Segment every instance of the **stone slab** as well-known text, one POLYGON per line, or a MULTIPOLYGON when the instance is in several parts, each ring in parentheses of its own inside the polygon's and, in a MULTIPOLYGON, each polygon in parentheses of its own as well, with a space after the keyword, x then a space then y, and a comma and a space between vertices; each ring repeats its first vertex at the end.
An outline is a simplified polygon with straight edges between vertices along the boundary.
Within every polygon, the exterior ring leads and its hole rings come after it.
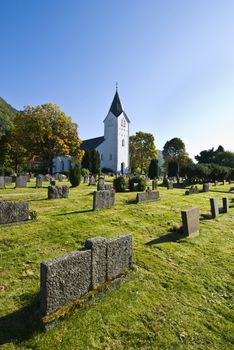
POLYGON ((110 207, 114 206, 115 200, 115 192, 114 190, 108 191, 110 190, 106 190, 102 191, 94 191, 93 196, 93 210, 99 210, 107 208, 112 208, 110 207))
POLYGON ((208 183, 203 183, 203 187, 202 191, 204 192, 208 192, 210 187, 210 184, 208 183))
POLYGON ((210 198, 211 214, 212 218, 215 218, 219 216, 219 211, 218 202, 217 198, 210 198))
POLYGON ((185 235, 190 237, 198 233, 199 231, 199 207, 194 207, 189 209, 181 211, 182 222, 183 226, 183 231, 185 235))
POLYGON ((69 186, 63 185, 65 186, 49 186, 48 189, 48 199, 55 199, 68 198, 69 194, 69 186))
POLYGON ((109 280, 115 278, 125 271, 128 268, 132 268, 132 235, 127 233, 120 236, 113 238, 109 239, 107 242, 107 280, 109 280))
POLYGON ((5 177, 4 176, 0 176, 0 189, 5 189, 5 177))
POLYGON ((95 237, 85 242, 85 248, 90 249, 91 249, 92 257, 91 277, 92 281, 92 288, 94 289, 98 287, 100 285, 106 282, 107 274, 107 241, 105 238, 101 237, 95 237))
POLYGON ((47 315, 66 305, 70 302, 81 297, 83 295, 90 290, 91 284, 91 250, 84 250, 82 251, 75 251, 61 257, 41 263, 40 270, 40 309, 42 316, 47 315))
POLYGON ((147 202, 158 201, 160 198, 159 191, 155 192, 146 191, 146 192, 141 193, 137 193, 137 195, 136 199, 137 203, 143 203, 147 202))
POLYGON ((43 184, 43 175, 38 175, 36 178, 36 188, 41 188, 43 184))
POLYGON ((27 175, 20 175, 16 177, 16 188, 25 188, 27 187, 28 177, 27 175))
POLYGON ((12 177, 10 176, 5 176, 5 186, 11 186, 12 184, 12 177))
POLYGON ((13 201, 0 201, 0 224, 7 224, 17 222, 27 221, 29 218, 29 206, 28 202, 24 201, 17 202, 13 201))

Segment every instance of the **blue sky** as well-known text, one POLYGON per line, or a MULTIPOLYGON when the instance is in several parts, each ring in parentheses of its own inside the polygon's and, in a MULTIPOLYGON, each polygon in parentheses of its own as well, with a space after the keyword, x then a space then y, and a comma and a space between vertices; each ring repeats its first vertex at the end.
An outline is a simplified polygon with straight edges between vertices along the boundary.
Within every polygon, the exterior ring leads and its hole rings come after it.
POLYGON ((1 0, 0 23, 1 50, 0 55, 1 82, 0 87, 0 96, 15 107, 21 110, 25 104, 35 105, 47 102, 55 102, 79 124, 79 136, 84 139, 103 135, 103 121, 110 107, 115 91, 115 81, 119 83, 119 94, 126 112, 131 121, 130 134, 141 131, 154 133, 157 148, 162 149, 166 141, 174 137, 181 137, 191 158, 202 150, 223 145, 225 149, 234 150, 234 0, 226 0, 81 0, 1 0))

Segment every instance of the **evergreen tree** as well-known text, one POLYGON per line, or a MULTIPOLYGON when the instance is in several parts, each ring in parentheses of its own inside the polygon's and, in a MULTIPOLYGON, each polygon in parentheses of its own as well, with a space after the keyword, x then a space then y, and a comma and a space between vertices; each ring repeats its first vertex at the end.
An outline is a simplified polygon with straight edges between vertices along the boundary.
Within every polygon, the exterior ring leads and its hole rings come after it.
POLYGON ((81 169, 79 164, 75 164, 74 166, 70 168, 69 175, 69 177, 72 187, 76 187, 79 186, 79 185, 81 181, 81 169))
POLYGON ((154 158, 150 161, 150 163, 148 173, 148 174, 150 178, 151 179, 158 178, 159 176, 159 171, 158 160, 154 158))

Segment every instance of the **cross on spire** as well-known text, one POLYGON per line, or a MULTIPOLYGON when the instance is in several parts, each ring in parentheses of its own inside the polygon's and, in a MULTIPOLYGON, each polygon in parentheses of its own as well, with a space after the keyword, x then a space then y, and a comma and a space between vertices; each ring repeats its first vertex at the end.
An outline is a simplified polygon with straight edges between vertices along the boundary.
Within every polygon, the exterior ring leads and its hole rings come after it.
POLYGON ((116 91, 118 91, 118 82, 116 82, 116 91))

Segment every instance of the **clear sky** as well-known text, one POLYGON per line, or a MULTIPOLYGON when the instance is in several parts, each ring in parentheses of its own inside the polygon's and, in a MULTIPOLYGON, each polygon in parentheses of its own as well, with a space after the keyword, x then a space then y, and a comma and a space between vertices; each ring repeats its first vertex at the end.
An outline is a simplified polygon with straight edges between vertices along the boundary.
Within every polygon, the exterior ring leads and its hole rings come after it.
POLYGON ((21 109, 27 104, 35 105, 50 102, 58 103, 65 113, 71 116, 79 124, 79 136, 84 139, 103 135, 103 121, 110 107, 115 91, 115 82, 118 81, 120 99, 131 122, 130 134, 141 131, 154 133, 157 148, 162 149, 166 141, 174 137, 181 137, 191 158, 202 150, 223 145, 225 149, 234 151, 234 0, 61 0, 0 0, 0 96, 16 108, 21 109))

